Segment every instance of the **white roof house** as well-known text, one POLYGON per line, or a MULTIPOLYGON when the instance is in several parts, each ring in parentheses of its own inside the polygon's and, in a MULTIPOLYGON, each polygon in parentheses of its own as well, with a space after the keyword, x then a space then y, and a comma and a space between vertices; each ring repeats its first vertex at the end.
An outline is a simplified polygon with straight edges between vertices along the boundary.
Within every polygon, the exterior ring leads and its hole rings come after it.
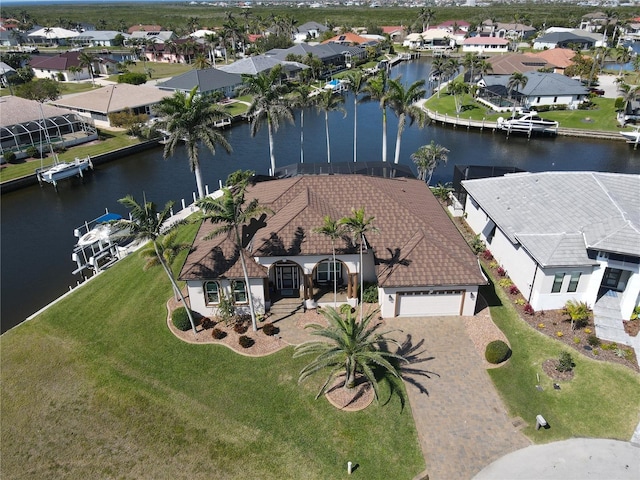
POLYGON ((628 319, 640 300, 640 175, 590 172, 543 172, 511 174, 501 177, 462 181, 467 196, 465 208, 468 224, 486 243, 494 257, 535 310, 561 309, 568 300, 584 301, 594 309, 598 337, 624 343, 622 318, 628 319), (612 316, 619 321, 618 329, 607 325, 612 316), (604 306, 609 313, 598 315, 604 306))
POLYGON ((30 33, 27 35, 31 38, 43 38, 49 40, 67 39, 75 37, 80 34, 76 31, 68 30, 63 28, 57 27, 44 27, 40 29, 30 33))

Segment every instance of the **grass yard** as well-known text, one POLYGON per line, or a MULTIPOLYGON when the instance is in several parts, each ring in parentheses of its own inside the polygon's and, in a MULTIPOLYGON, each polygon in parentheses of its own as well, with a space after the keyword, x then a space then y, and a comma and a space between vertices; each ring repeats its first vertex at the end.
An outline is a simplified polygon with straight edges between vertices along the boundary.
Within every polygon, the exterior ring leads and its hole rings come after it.
MULTIPOLYGON (((103 140, 86 145, 81 145, 73 147, 57 155, 60 161, 71 161, 76 157, 83 158, 89 155, 93 156, 116 150, 124 147, 139 143, 139 139, 132 138, 123 131, 107 131, 101 130, 100 135, 103 140)), ((50 155, 42 160, 42 165, 39 159, 30 159, 21 163, 11 164, 5 164, 0 170, 0 182, 3 182, 34 174, 36 169, 42 166, 46 167, 53 164, 53 157, 50 155)))
MULTIPOLYGON (((339 412, 324 399, 314 401, 320 378, 297 385, 297 374, 308 359, 292 359, 292 347, 265 358, 247 358, 217 345, 190 345, 177 340, 167 329, 165 303, 171 294, 170 284, 160 268, 142 271, 143 259, 133 254, 36 318, 1 336, 2 365, 1 440, 3 447, 0 474, 1 478, 152 478, 281 479, 286 478, 329 479, 347 478, 346 461, 357 463, 357 476, 369 479, 409 479, 425 468, 409 407, 402 412, 395 396, 386 407, 373 405, 360 413, 339 412)), ((181 231, 183 242, 195 236, 195 224, 181 231)))
POLYGON ((489 300, 492 316, 495 322, 508 338, 514 354, 504 366, 488 371, 512 416, 523 418, 529 425, 522 431, 536 443, 545 443, 575 437, 610 438, 628 441, 640 419, 640 376, 626 367, 596 361, 565 347, 562 343, 536 331, 519 318, 505 293, 498 289, 498 297, 492 294, 494 288, 490 287, 489 300), (553 387, 554 381, 542 372, 542 363, 548 359, 557 359, 562 350, 570 352, 575 363, 574 377, 571 381, 559 382, 561 389, 556 391, 553 387), (541 413, 549 423, 550 429, 535 430, 535 416, 541 413), (543 391, 538 391, 535 387, 537 383, 536 373, 540 375, 540 381, 543 391))
MULTIPOLYGON (((145 62, 139 61, 134 65, 127 67, 130 72, 139 73, 145 73, 150 70, 152 79, 161 79, 168 78, 182 74, 193 69, 193 65, 178 63, 156 62, 151 62, 147 61, 145 62)), ((111 75, 106 79, 114 82, 118 82, 118 75, 111 75)))

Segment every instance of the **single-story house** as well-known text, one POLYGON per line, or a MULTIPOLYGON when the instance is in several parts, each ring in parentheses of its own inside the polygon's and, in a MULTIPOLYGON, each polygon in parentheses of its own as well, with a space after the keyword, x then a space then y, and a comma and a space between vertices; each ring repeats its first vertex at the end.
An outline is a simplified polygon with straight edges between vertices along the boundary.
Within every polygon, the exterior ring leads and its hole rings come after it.
POLYGON ((569 109, 575 109, 588 98, 589 93, 587 89, 580 81, 555 73, 546 73, 531 71, 525 74, 527 81, 526 85, 513 89, 510 96, 508 85, 511 75, 486 75, 477 83, 480 87, 477 96, 478 100, 498 110, 509 96, 521 105, 533 108, 540 106, 563 106, 569 109))
POLYGON ((514 73, 523 73, 533 71, 537 71, 550 67, 544 59, 531 55, 516 53, 509 53, 507 54, 491 56, 486 60, 492 66, 491 74, 502 75, 510 75, 514 73))
POLYGON ((181 91, 187 93, 191 91, 194 86, 198 86, 198 93, 203 94, 217 92, 221 92, 224 97, 234 97, 236 90, 242 85, 243 80, 240 74, 226 72, 216 68, 210 68, 199 70, 191 70, 182 74, 165 81, 155 84, 160 90, 181 91))
POLYGON ((465 52, 488 53, 505 53, 509 51, 510 41, 504 38, 490 37, 481 37, 477 36, 466 38, 462 43, 462 51, 465 52))
POLYGON ((423 40, 422 44, 422 48, 433 50, 454 48, 456 45, 456 41, 453 37, 453 33, 445 29, 433 28, 426 31, 421 34, 423 40))
POLYGON ((79 35, 78 31, 69 30, 58 27, 43 27, 31 32, 27 35, 30 41, 38 43, 65 45, 75 37, 79 35))
POLYGON ((593 47, 598 47, 605 46, 606 40, 602 34, 588 32, 583 30, 575 29, 569 29, 552 27, 548 29, 546 34, 536 38, 533 47, 536 50, 559 48, 564 48, 573 49, 575 46, 581 50, 587 50, 593 47))
POLYGON ((574 63, 573 60, 576 54, 574 50, 562 48, 556 48, 552 49, 544 50, 534 53, 529 51, 525 54, 543 60, 547 63, 547 68, 553 68, 553 73, 563 74, 565 69, 566 68, 574 63))
POLYGON ((133 34, 135 32, 159 32, 163 30, 162 26, 158 25, 146 25, 140 24, 138 25, 134 25, 130 27, 129 26, 128 32, 129 34, 133 34))
MULTIPOLYGON (((285 49, 271 49, 263 55, 283 61, 291 54, 296 55, 303 58, 312 55, 322 61, 324 65, 335 64, 341 63, 342 54, 338 53, 328 45, 310 45, 305 43, 301 43, 285 49)), ((339 46, 344 50, 353 47, 343 46, 339 46)))
POLYGON ((5 63, 0 61, 0 86, 4 87, 8 87, 8 81, 12 75, 16 75, 16 71, 12 67, 5 63))
POLYGON ((116 37, 122 37, 124 41, 129 38, 129 34, 124 34, 118 31, 86 31, 73 38, 73 43, 78 45, 99 46, 109 47, 114 46, 116 37))
POLYGON ((242 235, 246 249, 239 253, 229 235, 222 234, 203 240, 216 227, 207 221, 202 224, 179 276, 187 283, 191 308, 205 316, 215 316, 222 295, 233 300, 238 310, 246 312, 248 291, 259 314, 268 311, 282 297, 299 298, 307 309, 333 305, 333 281, 335 277, 347 304, 356 305, 361 274, 364 280, 377 285, 380 310, 383 317, 454 315, 474 315, 479 286, 486 283, 476 257, 424 182, 413 178, 383 178, 356 174, 304 175, 256 183, 247 190, 245 201, 255 200, 273 212, 244 226, 242 235), (353 210, 363 208, 367 217, 373 217, 373 224, 378 231, 365 234, 363 262, 361 266, 358 244, 348 235, 335 242, 336 264, 332 258, 333 245, 330 239, 314 230, 322 225, 325 215, 337 219, 352 215, 353 210), (245 285, 239 254, 244 254, 249 274, 249 286, 245 285), (318 298, 317 293, 323 290, 332 294, 318 298))
POLYGON ((227 65, 220 66, 219 69, 225 72, 239 74, 256 75, 270 70, 276 65, 282 65, 285 73, 288 77, 294 77, 302 70, 310 67, 298 62, 277 60, 278 59, 264 55, 257 55, 239 60, 227 65))
POLYGON ((378 42, 370 38, 351 32, 346 32, 346 33, 337 35, 329 39, 322 42, 322 44, 335 43, 345 45, 373 45, 378 43, 378 42))
POLYGON ((619 320, 628 319, 640 300, 640 175, 588 172, 543 172, 510 174, 500 177, 462 181, 467 194, 465 213, 467 223, 483 240, 493 256, 534 309, 540 311, 562 308, 568 300, 585 302, 596 311, 604 303, 609 311, 605 316, 616 315, 619 320))
POLYGON ((397 42, 403 39, 406 34, 406 30, 405 27, 400 25, 401 26, 382 26, 380 27, 384 35, 388 35, 392 42, 397 42))
POLYGON ((70 147, 97 139, 97 132, 93 122, 89 119, 83 117, 72 111, 26 99, 14 96, 5 96, 0 98, 0 156, 9 151, 15 153, 17 158, 23 158, 27 156, 25 150, 32 146, 44 151, 48 151, 47 136, 53 146, 59 146, 70 147))
POLYGON ((71 97, 64 97, 52 102, 54 105, 72 110, 80 115, 93 119, 98 126, 110 126, 108 115, 112 113, 121 112, 129 109, 135 114, 153 115, 152 107, 166 97, 171 96, 170 92, 165 91, 150 86, 121 83, 107 86, 75 95, 71 97))
POLYGON ((410 49, 417 49, 423 47, 424 39, 420 33, 409 33, 405 38, 402 45, 410 49))
POLYGON ((297 31, 294 33, 293 38, 294 43, 302 43, 308 41, 313 41, 319 37, 329 29, 326 26, 314 21, 310 21, 303 24, 297 27, 297 31))
POLYGON ((89 79, 91 74, 86 66, 81 66, 80 58, 80 52, 74 52, 67 52, 54 56, 49 56, 33 57, 30 62, 30 66, 32 69, 36 78, 50 78, 63 81, 75 81, 89 79))

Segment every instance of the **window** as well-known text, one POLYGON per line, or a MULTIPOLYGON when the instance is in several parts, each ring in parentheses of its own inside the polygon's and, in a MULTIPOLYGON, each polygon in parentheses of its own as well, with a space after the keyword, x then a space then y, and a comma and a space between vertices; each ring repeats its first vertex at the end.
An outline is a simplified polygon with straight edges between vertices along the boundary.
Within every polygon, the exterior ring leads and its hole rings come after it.
POLYGON ((553 102, 554 104, 557 103, 558 99, 557 95, 555 98, 554 96, 553 102))
POLYGON ((205 296, 206 304, 218 304, 220 301, 219 288, 219 284, 213 280, 209 282, 205 282, 204 288, 205 292, 205 296))
POLYGON ((317 270, 317 278, 318 282, 329 282, 334 280, 334 275, 337 279, 341 279, 341 273, 340 262, 335 262, 327 261, 319 264, 317 270))
POLYGON ((491 244, 496 232, 496 225, 494 224, 487 237, 487 243, 490 244, 491 244))
POLYGON ((556 273, 555 275, 551 293, 559 293, 561 290, 562 285, 565 273, 556 273))
POLYGON ((234 303, 247 303, 247 298, 245 282, 241 280, 237 280, 233 282, 233 295, 234 303))
POLYGON ((581 274, 581 272, 572 272, 567 291, 570 292, 576 292, 581 274))

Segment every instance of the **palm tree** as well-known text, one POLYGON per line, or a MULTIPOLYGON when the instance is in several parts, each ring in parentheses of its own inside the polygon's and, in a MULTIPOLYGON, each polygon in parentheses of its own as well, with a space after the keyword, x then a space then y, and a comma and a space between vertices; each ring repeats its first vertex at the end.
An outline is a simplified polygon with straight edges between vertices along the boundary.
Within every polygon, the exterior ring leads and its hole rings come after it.
POLYGON ((625 46, 621 46, 614 49, 614 53, 616 60, 620 65, 619 76, 622 77, 624 64, 628 63, 631 58, 631 54, 629 50, 625 46))
POLYGON ((334 308, 336 308, 337 300, 337 279, 336 258, 335 241, 344 236, 345 232, 342 224, 335 220, 331 216, 327 215, 323 217, 323 222, 322 226, 315 228, 313 232, 321 234, 329 238, 332 244, 332 256, 333 262, 330 271, 333 277, 334 289, 334 308))
POLYGON ((564 312, 570 316, 571 322, 571 330, 575 329, 574 328, 574 322, 580 324, 585 323, 589 318, 591 310, 586 302, 583 302, 575 300, 568 300, 565 304, 564 308, 564 312))
POLYGON ((369 79, 363 90, 365 94, 365 99, 372 98, 379 101, 379 103, 382 113, 382 161, 387 162, 387 106, 388 100, 387 96, 388 86, 388 79, 386 70, 382 69, 378 75, 369 79))
POLYGON ((357 106, 359 102, 358 96, 361 94, 366 85, 362 73, 358 70, 348 71, 344 78, 348 81, 350 90, 354 93, 354 128, 353 151, 353 161, 357 163, 357 106))
POLYGON ((373 224, 375 217, 367 217, 365 211, 364 207, 357 209, 352 209, 352 217, 345 217, 339 220, 339 224, 345 227, 353 236, 355 241, 357 241, 359 245, 360 260, 358 268, 358 274, 360 277, 360 317, 362 320, 363 310, 363 277, 362 273, 363 253, 364 245, 366 241, 365 236, 368 233, 376 233, 378 230, 373 224))
POLYGON ((74 80, 78 81, 77 80, 77 74, 81 72, 82 70, 82 68, 80 66, 72 65, 68 68, 68 70, 73 76, 74 80))
POLYGON ((300 108, 300 163, 304 163, 304 115, 305 109, 313 105, 316 99, 311 95, 312 89, 310 85, 305 83, 300 83, 293 89, 293 106, 300 108))
POLYGON ((88 52, 82 52, 79 54, 78 59, 80 67, 87 67, 93 85, 95 86, 93 67, 95 60, 95 56, 88 52))
POLYGON ((401 140, 405 126, 407 117, 409 117, 410 125, 417 120, 421 129, 426 124, 427 118, 425 111, 419 106, 415 105, 417 101, 423 98, 427 94, 424 88, 425 80, 416 81, 407 88, 401 83, 401 79, 397 78, 389 81, 388 99, 389 105, 398 117, 398 125, 394 161, 395 164, 399 164, 401 140))
POLYGON ((341 111, 346 116, 346 112, 342 105, 344 102, 344 97, 341 95, 335 95, 331 89, 324 89, 321 93, 316 96, 316 101, 315 106, 318 111, 324 111, 326 136, 327 156, 328 163, 331 163, 330 148, 329 125, 329 121, 328 116, 330 111, 341 111))
POLYGON ((436 143, 432 140, 430 144, 421 146, 418 150, 411 155, 411 160, 416 164, 418 171, 418 179, 423 180, 429 185, 434 171, 440 162, 446 164, 448 160, 448 156, 447 155, 450 151, 446 148, 436 143))
MULTIPOLYGON (((167 224, 174 204, 173 200, 168 202, 160 213, 155 204, 146 200, 142 204, 138 203, 132 195, 117 200, 130 211, 130 220, 121 219, 114 222, 114 227, 129 231, 129 236, 137 240, 150 241, 158 263, 162 266, 171 283, 173 289, 187 311, 194 335, 196 335, 195 323, 191 312, 169 266, 174 257, 171 251, 175 248, 175 244, 170 247, 172 231, 184 222, 175 222, 167 224)), ((145 270, 156 262, 146 261, 145 270)))
POLYGON ((261 125, 266 120, 268 129, 269 147, 271 166, 271 174, 275 175, 276 165, 274 151, 273 133, 277 131, 282 120, 286 120, 293 123, 293 112, 291 106, 283 99, 289 88, 281 82, 282 66, 277 64, 267 73, 262 72, 255 76, 243 75, 243 85, 240 90, 240 95, 249 94, 253 96, 253 100, 246 114, 251 120, 251 135, 255 136, 261 125))
MULTIPOLYGON (((155 266, 160 265, 160 257, 163 258, 167 266, 171 266, 179 253, 190 248, 190 244, 177 242, 177 238, 178 230, 172 229, 171 231, 160 236, 155 244, 150 243, 148 246, 141 250, 140 254, 146 261, 143 270, 145 271, 155 266)), ((175 298, 179 301, 179 290, 174 289, 175 298)))
MULTIPOLYGON (((528 81, 528 77, 526 77, 523 73, 519 72, 515 72, 510 76, 506 86, 508 90, 508 97, 511 101, 512 97, 513 90, 518 90, 525 87, 528 81)), ((515 115, 515 101, 513 104, 513 114, 515 115)))
POLYGON ((435 11, 430 8, 420 8, 419 12, 416 20, 422 23, 422 32, 428 31, 430 22, 435 18, 435 11))
POLYGON ((452 81, 447 86, 447 90, 449 94, 454 96, 455 107, 456 109, 456 114, 461 112, 463 96, 464 94, 469 92, 469 85, 461 81, 452 81))
POLYGON ((299 377, 299 383, 321 370, 329 369, 329 375, 317 394, 316 399, 325 393, 338 375, 344 372, 345 376, 344 389, 351 389, 355 387, 358 373, 363 375, 373 387, 376 400, 379 400, 379 389, 375 369, 379 367, 383 368, 387 377, 397 384, 401 378, 398 363, 408 363, 408 360, 399 354, 388 351, 388 345, 393 344, 399 347, 399 342, 385 336, 390 332, 378 332, 382 324, 371 325, 371 321, 378 312, 369 313, 365 318, 358 322, 349 309, 344 318, 333 308, 323 309, 322 314, 329 323, 329 327, 316 324, 312 324, 307 327, 313 330, 312 334, 330 340, 304 343, 295 347, 293 358, 311 354, 316 355, 315 359, 301 370, 299 377))
POLYGON ((215 156, 216 145, 221 145, 227 152, 231 152, 231 146, 223 135, 215 126, 216 122, 229 117, 228 113, 215 102, 215 97, 211 95, 198 95, 196 86, 187 94, 177 90, 173 96, 164 98, 153 108, 162 119, 158 127, 167 131, 169 137, 165 145, 163 154, 165 159, 173 154, 178 143, 185 142, 191 169, 195 175, 199 199, 204 196, 204 191, 201 171, 199 161, 199 151, 198 144, 202 141, 215 156))
POLYGON ((253 331, 257 331, 257 325, 255 312, 248 275, 244 251, 246 244, 243 243, 241 233, 242 226, 248 223, 253 219, 271 211, 265 207, 259 206, 257 198, 245 204, 246 182, 243 182, 233 188, 223 187, 223 195, 217 198, 205 197, 198 200, 197 205, 203 210, 203 219, 218 225, 205 239, 209 239, 223 233, 232 233, 235 245, 240 253, 240 257, 251 317, 253 331))
POLYGON ((211 63, 210 62, 204 54, 199 53, 195 57, 194 62, 193 64, 195 69, 200 70, 206 69, 211 67, 211 63))
POLYGON ((437 96, 439 99, 441 89, 442 77, 446 74, 445 64, 445 60, 441 57, 437 57, 433 59, 430 72, 430 78, 437 78, 438 81, 437 96))
POLYGON ((469 82, 472 83, 474 82, 474 72, 476 67, 480 60, 478 54, 474 52, 468 52, 464 57, 462 61, 462 65, 466 68, 469 73, 469 82))

